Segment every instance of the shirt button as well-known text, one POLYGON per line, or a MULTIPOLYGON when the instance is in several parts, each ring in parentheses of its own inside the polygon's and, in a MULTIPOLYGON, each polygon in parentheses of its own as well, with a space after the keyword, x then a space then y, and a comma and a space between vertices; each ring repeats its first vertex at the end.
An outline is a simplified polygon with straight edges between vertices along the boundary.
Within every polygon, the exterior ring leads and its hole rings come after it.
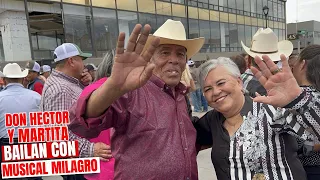
POLYGON ((187 147, 183 149, 186 151, 189 149, 187 147))
POLYGON ((181 120, 179 123, 181 126, 183 124, 181 120))
POLYGON ((186 180, 190 180, 189 176, 188 178, 187 176, 186 180))

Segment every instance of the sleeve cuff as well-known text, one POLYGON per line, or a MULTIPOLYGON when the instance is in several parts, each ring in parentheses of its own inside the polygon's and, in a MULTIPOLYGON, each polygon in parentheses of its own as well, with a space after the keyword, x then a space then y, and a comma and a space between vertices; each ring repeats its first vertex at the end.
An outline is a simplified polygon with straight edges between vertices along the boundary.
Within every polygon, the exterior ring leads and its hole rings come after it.
POLYGON ((102 124, 102 120, 104 116, 104 114, 98 117, 94 118, 85 118, 85 113, 87 104, 87 100, 90 98, 91 94, 90 92, 89 94, 79 98, 77 102, 73 105, 69 112, 70 116, 70 122, 69 127, 73 132, 82 137, 89 138, 93 138, 98 136, 100 132, 100 131, 96 129, 102 124))
POLYGON ((90 144, 89 153, 89 157, 94 157, 94 143, 92 143, 90 144))
MULTIPOLYGON (((81 124, 85 126, 85 127, 90 129, 95 128, 100 126, 105 115, 105 113, 97 117, 91 118, 86 118, 85 114, 87 105, 87 101, 88 101, 92 93, 89 93, 89 94, 83 97, 79 98, 77 102, 75 111, 76 113, 76 117, 80 122, 81 124)), ((109 109, 105 110, 108 111, 108 110, 109 109)))
POLYGON ((308 101, 308 96, 306 91, 304 90, 302 90, 302 91, 294 100, 284 107, 286 109, 296 110, 299 109, 305 105, 308 101))

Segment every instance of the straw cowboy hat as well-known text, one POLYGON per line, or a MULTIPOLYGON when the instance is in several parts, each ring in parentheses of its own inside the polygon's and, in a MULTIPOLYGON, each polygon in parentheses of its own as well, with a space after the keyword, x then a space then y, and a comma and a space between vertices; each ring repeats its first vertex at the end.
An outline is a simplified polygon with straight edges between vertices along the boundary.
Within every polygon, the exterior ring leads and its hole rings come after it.
POLYGON ((3 69, 3 73, 4 77, 9 78, 23 78, 27 76, 28 74, 28 69, 26 69, 23 71, 22 71, 20 66, 16 63, 8 63, 3 69))
POLYGON ((160 37, 160 44, 168 44, 179 45, 185 47, 187 50, 187 59, 189 59, 194 55, 201 49, 203 45, 205 40, 203 37, 192 39, 186 39, 186 34, 185 29, 183 25, 180 21, 176 21, 169 19, 162 25, 162 26, 157 29, 153 35, 149 35, 148 39, 145 45, 143 52, 148 48, 150 44, 156 37, 160 37))
POLYGON ((245 46, 243 42, 241 41, 242 46, 246 52, 248 54, 252 57, 258 56, 262 59, 262 55, 268 55, 272 61, 278 61, 281 59, 279 55, 283 54, 287 57, 288 57, 292 54, 293 50, 293 44, 289 41, 285 40, 278 42, 278 38, 274 32, 269 28, 266 29, 260 28, 253 37, 252 40, 251 44, 251 48, 245 46))

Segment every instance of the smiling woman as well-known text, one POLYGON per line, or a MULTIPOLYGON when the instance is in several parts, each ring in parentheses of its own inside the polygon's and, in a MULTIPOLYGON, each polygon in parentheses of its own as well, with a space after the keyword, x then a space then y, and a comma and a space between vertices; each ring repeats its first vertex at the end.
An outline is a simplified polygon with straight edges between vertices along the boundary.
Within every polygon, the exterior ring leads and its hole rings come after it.
MULTIPOLYGON (((193 122, 197 132, 197 144, 203 146, 212 146, 212 152, 211 157, 218 179, 256 179, 298 179, 305 180, 306 176, 301 163, 296 155, 298 149, 295 137, 302 137, 309 145, 313 143, 313 135, 307 131, 297 121, 297 119, 304 119, 306 123, 313 118, 320 119, 315 113, 309 112, 309 107, 319 109, 318 104, 317 93, 308 93, 304 91, 297 97, 288 100, 288 105, 280 106, 275 106, 276 100, 270 102, 271 105, 256 102, 250 97, 244 94, 242 90, 242 83, 239 70, 234 62, 228 58, 219 58, 207 62, 200 66, 200 83, 208 103, 214 110, 210 111, 201 118, 194 118, 193 122), (306 103, 303 99, 307 96, 314 101, 306 103), (305 117, 304 113, 313 115, 305 117), (295 110, 298 108, 299 112, 295 110)), ((288 64, 285 59, 282 60, 283 66, 283 71, 266 78, 274 79, 281 75, 283 80, 286 75, 289 81, 293 78, 288 64)), ((289 96, 290 92, 271 90, 273 94, 268 94, 269 96, 276 95, 281 99, 285 96, 289 96)), ((258 65, 266 69, 266 65, 262 66, 261 63, 269 63, 270 67, 277 66, 269 59, 264 59, 264 62, 256 60, 258 65)), ((320 125, 318 124, 313 127, 316 131, 320 131, 320 125)), ((294 88, 287 87, 291 92, 294 88)), ((278 89, 286 88, 277 86, 278 89)), ((261 76, 261 72, 256 73, 261 76)))

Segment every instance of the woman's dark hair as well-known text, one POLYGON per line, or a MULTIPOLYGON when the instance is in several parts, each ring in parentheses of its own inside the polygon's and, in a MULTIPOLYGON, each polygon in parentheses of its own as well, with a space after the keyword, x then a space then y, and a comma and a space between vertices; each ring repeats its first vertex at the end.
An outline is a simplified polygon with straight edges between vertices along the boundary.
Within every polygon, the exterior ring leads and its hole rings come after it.
POLYGON ((245 59, 244 57, 240 55, 238 55, 230 57, 231 60, 233 60, 233 62, 237 65, 239 69, 241 74, 245 73, 246 69, 247 69, 245 59))
POLYGON ((302 61, 305 60, 307 69, 306 74, 307 79, 313 86, 315 88, 319 91, 320 91, 320 45, 311 45, 302 50, 298 57, 298 61, 302 61))

